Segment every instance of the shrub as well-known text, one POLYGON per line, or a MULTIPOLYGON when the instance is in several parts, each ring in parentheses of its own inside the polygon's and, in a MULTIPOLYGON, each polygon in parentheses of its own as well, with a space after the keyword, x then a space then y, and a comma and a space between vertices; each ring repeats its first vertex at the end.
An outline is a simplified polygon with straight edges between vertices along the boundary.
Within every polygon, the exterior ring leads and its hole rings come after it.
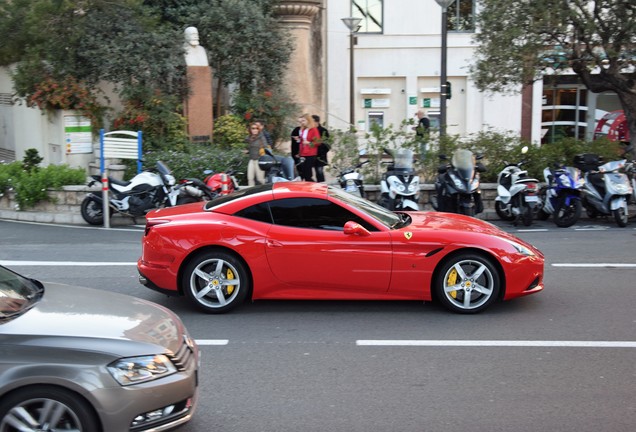
POLYGON ((219 146, 225 149, 235 148, 240 149, 245 149, 245 139, 248 133, 246 122, 238 116, 229 114, 217 118, 214 124, 214 132, 213 141, 215 146, 219 146))

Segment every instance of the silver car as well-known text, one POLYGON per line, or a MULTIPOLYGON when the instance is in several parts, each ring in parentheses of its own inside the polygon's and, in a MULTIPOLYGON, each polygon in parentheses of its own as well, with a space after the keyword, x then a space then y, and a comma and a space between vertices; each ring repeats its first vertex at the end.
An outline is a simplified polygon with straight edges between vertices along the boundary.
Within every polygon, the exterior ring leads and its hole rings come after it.
POLYGON ((196 406, 199 360, 199 351, 180 319, 173 312, 153 303, 123 295, 84 288, 53 284, 44 285, 36 280, 28 279, 0 266, 0 432, 65 430, 90 432, 165 431, 190 421, 196 406))

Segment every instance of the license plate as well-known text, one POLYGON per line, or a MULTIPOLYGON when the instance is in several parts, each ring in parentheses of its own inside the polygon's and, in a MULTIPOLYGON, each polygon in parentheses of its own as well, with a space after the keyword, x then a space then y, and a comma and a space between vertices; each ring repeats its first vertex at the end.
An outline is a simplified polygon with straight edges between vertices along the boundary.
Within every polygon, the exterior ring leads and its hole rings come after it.
POLYGON ((539 197, 535 196, 525 196, 525 201, 528 202, 539 202, 539 197))

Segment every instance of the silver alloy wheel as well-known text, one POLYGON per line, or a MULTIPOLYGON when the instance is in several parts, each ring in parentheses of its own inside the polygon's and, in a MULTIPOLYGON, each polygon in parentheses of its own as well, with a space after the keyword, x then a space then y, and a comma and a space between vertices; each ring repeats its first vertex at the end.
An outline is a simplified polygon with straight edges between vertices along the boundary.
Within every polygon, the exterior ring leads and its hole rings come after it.
POLYGON ((443 293, 447 301, 455 308, 466 311, 476 309, 483 305, 491 299, 495 290, 495 282, 492 271, 482 262, 470 259, 466 259, 458 261, 447 270, 443 279, 443 293))
POLYGON ((57 431, 59 430, 80 432, 83 430, 81 422, 75 412, 66 405, 59 401, 47 398, 36 398, 23 401, 9 410, 5 416, 0 420, 0 432, 19 431, 57 431))
POLYGON ((232 303, 238 297, 241 290, 241 281, 239 271, 230 263, 222 259, 216 258, 205 260, 199 263, 192 272, 190 276, 190 284, 189 289, 194 298, 204 307, 213 309, 226 307, 232 303))

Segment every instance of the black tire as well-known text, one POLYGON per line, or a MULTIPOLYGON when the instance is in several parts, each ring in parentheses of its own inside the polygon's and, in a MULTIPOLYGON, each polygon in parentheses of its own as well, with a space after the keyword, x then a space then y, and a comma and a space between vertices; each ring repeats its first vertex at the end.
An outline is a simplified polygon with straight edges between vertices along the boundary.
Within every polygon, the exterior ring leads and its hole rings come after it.
POLYGON ((515 220, 515 216, 507 213, 503 210, 503 205, 504 204, 499 201, 495 201, 495 210, 500 219, 504 220, 505 221, 513 221, 515 220))
POLYGON ((78 396, 62 388, 50 386, 31 386, 13 392, 3 397, 0 407, 0 431, 7 432, 22 430, 36 431, 53 430, 59 431, 66 430, 72 430, 82 432, 92 432, 101 430, 94 411, 87 402, 78 396))
POLYGON ((614 210, 612 210, 612 214, 615 220, 616 224, 620 227, 626 227, 628 223, 628 219, 629 217, 625 207, 619 207, 618 209, 614 210))
POLYGON ((546 212, 542 209, 540 209, 537 213, 537 219, 543 221, 547 220, 550 216, 550 214, 546 212))
POLYGON ((183 197, 179 197, 177 200, 176 205, 180 205, 193 203, 201 201, 201 200, 191 196, 185 196, 183 197))
POLYGON ((555 224, 560 227, 569 227, 575 224, 579 220, 582 209, 582 204, 580 199, 572 198, 570 200, 570 204, 566 205, 567 195, 563 195, 558 198, 555 208, 554 217, 555 224))
POLYGON ((229 253, 222 251, 208 251, 199 254, 192 259, 185 268, 182 278, 182 287, 187 298, 198 308, 207 313, 222 313, 227 312, 244 302, 247 296, 251 283, 246 267, 240 259, 229 253))
POLYGON ((453 312, 463 314, 473 314, 483 311, 499 298, 501 290, 501 278, 497 269, 490 258, 475 253, 463 252, 443 261, 434 282, 434 296, 444 307, 453 312), (478 272, 477 279, 472 277, 478 272))
POLYGON ((530 226, 532 225, 533 217, 533 210, 531 206, 526 203, 525 202, 522 206, 522 210, 521 219, 524 226, 530 226))
MULTIPOLYGON (((103 212, 103 207, 102 203, 98 201, 91 197, 86 197, 81 204, 81 214, 83 218, 88 224, 93 225, 103 225, 104 221, 103 212)), ((110 218, 110 211, 109 216, 110 218)))

